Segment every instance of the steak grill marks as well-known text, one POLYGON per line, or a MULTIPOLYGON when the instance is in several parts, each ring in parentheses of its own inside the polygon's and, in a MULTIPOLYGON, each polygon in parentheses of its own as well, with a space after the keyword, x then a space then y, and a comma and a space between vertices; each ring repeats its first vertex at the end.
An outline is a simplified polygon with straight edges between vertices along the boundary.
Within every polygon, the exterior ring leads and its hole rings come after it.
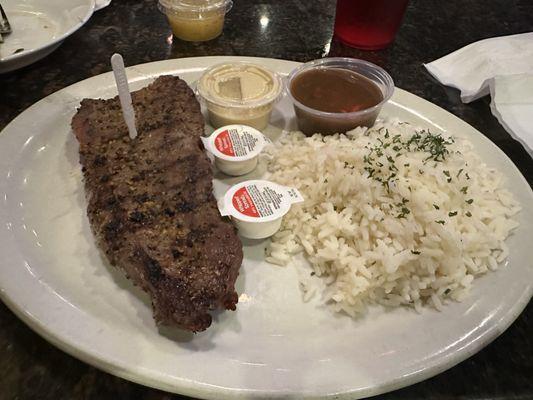
POLYGON ((178 77, 162 76, 149 86, 132 94, 139 136, 135 140, 130 139, 122 115, 118 99, 102 100, 84 99, 72 122, 73 130, 80 144, 80 156, 88 202, 87 213, 98 244, 112 265, 121 268, 132 281, 151 295, 155 320, 160 324, 174 325, 193 331, 205 330, 211 323, 210 311, 218 308, 235 309, 237 298, 234 286, 242 260, 242 246, 231 223, 220 216, 212 192, 212 175, 210 163, 199 140, 204 128, 199 105, 191 89, 178 77))

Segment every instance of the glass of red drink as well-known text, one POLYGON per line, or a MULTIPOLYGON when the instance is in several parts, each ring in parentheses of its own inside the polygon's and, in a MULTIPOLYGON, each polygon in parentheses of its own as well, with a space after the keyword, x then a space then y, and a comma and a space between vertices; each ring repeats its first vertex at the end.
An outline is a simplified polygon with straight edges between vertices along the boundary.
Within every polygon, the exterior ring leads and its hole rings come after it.
POLYGON ((352 47, 367 50, 373 50, 385 48, 392 43, 401 23, 406 8, 409 0, 337 0, 336 15, 334 31, 334 35, 342 42, 352 47))

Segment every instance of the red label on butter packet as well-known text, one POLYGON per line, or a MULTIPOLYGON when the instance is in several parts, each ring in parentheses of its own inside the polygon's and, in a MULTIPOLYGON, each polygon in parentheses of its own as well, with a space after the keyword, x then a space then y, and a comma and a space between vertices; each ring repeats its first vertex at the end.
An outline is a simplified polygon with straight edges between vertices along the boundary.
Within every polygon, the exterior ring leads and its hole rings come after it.
POLYGON ((245 215, 252 217, 258 217, 260 216, 254 203, 246 187, 242 187, 235 192, 232 199, 232 203, 236 210, 245 215))
POLYGON ((223 154, 230 156, 235 156, 235 153, 232 141, 228 130, 224 130, 216 136, 214 140, 214 144, 215 148, 223 154))
POLYGON ((202 139, 207 150, 217 157, 229 161, 240 161, 250 159, 257 156, 262 150, 267 143, 266 137, 259 131, 251 127, 243 125, 227 125, 216 130, 207 138, 202 139))

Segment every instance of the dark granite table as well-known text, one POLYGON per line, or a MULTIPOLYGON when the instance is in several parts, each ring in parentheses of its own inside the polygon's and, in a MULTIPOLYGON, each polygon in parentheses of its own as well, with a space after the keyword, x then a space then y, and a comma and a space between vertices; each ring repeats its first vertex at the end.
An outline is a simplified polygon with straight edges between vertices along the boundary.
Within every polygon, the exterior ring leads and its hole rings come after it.
MULTIPOLYGON (((382 66, 390 72, 398 86, 414 93, 442 107, 468 122, 496 143, 515 163, 531 185, 533 181, 533 162, 521 146, 511 138, 490 113, 488 97, 466 105, 461 103, 458 91, 441 86, 423 68, 422 63, 430 61, 474 41, 489 37, 533 31, 533 2, 529 0, 468 0, 462 1, 412 0, 395 44, 385 51, 364 52, 351 49, 331 40, 335 0, 234 0, 234 7, 228 16, 223 35, 212 42, 192 44, 170 39, 170 31, 154 0, 114 0, 109 7, 96 13, 84 27, 65 41, 61 47, 43 60, 16 72, 0 75, 0 129, 24 109, 40 99, 72 83, 110 70, 109 61, 111 53, 120 52, 128 65, 172 58, 211 55, 239 55, 268 57, 305 61, 326 56, 350 56, 366 59, 382 66), (265 28, 260 25, 261 15, 270 18, 265 28)), ((4 305, 0 303, 0 399, 39 399, 48 400, 73 399, 176 399, 180 397, 149 389, 103 373, 57 350, 20 322, 4 305)), ((452 369, 422 383, 379 397, 383 399, 533 399, 533 305, 530 304, 518 319, 506 332, 480 352, 452 369)))

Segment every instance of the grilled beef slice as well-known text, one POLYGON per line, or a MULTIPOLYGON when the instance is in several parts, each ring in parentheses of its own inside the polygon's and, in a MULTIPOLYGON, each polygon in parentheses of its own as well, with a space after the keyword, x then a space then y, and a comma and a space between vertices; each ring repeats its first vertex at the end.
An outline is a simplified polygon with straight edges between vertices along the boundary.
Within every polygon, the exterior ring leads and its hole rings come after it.
POLYGON ((121 268, 132 281, 151 295, 155 319, 158 324, 178 326, 195 332, 204 330, 212 323, 209 311, 219 308, 234 310, 238 299, 234 286, 242 260, 242 246, 231 223, 220 216, 212 190, 212 176, 211 166, 200 141, 204 125, 199 105, 191 89, 178 77, 162 76, 149 86, 132 93, 138 131, 137 139, 130 140, 117 97, 109 100, 84 99, 72 122, 72 127, 80 145, 79 151, 88 203, 87 215, 98 244, 112 265, 121 268))

